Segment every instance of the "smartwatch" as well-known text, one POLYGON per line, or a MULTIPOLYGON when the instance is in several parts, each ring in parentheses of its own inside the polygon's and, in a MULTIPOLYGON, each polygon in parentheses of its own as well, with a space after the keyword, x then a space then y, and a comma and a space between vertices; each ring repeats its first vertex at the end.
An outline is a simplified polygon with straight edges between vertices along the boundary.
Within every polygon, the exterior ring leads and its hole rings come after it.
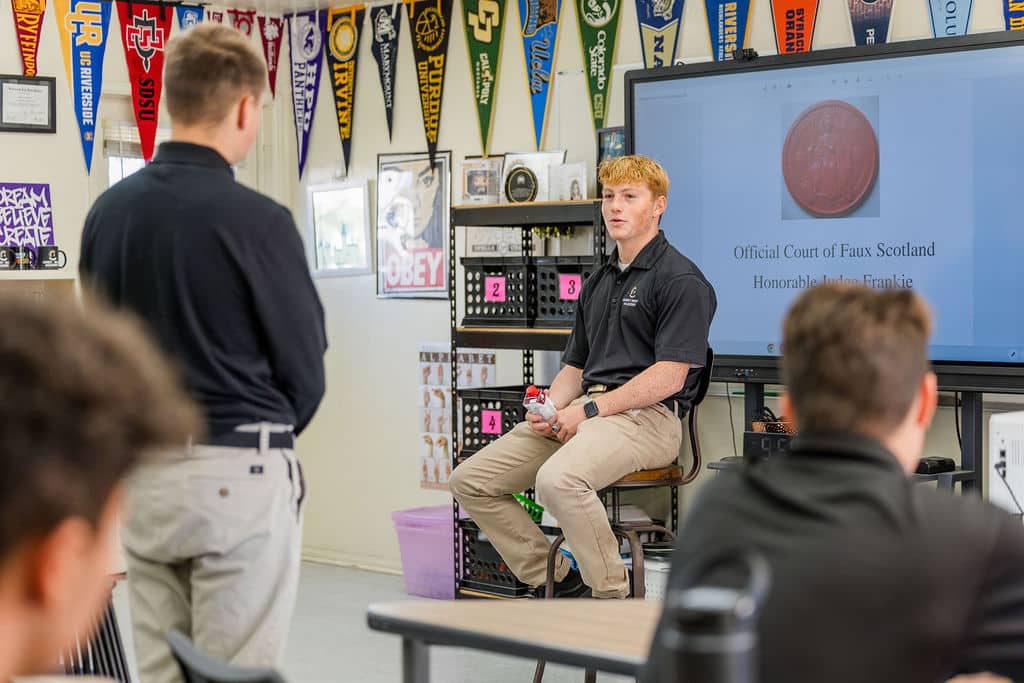
POLYGON ((583 407, 586 418, 592 418, 598 416, 599 410, 597 403, 593 400, 590 400, 583 404, 583 407))

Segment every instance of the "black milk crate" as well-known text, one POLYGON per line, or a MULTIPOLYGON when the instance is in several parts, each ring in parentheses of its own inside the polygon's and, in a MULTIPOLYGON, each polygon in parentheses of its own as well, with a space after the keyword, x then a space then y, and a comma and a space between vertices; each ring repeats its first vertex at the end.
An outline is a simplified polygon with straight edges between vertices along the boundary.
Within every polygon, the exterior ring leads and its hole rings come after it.
POLYGON ((506 597, 523 597, 528 594, 530 587, 518 580, 489 541, 480 537, 481 532, 472 524, 468 524, 460 530, 462 535, 461 586, 466 589, 488 594, 506 597))
POLYGON ((524 327, 532 325, 535 314, 536 278, 533 266, 525 257, 509 257, 477 258, 461 258, 464 270, 465 292, 464 296, 465 310, 462 326, 519 326, 524 327))
POLYGON ((536 257, 534 261, 537 281, 537 297, 535 327, 572 327, 575 320, 576 307, 581 289, 597 268, 594 256, 568 256, 566 257, 536 257))
POLYGON ((525 420, 526 410, 522 404, 526 387, 503 387, 499 388, 459 389, 458 396, 461 404, 459 413, 460 429, 460 457, 465 457, 478 451, 512 429, 517 424, 525 420))

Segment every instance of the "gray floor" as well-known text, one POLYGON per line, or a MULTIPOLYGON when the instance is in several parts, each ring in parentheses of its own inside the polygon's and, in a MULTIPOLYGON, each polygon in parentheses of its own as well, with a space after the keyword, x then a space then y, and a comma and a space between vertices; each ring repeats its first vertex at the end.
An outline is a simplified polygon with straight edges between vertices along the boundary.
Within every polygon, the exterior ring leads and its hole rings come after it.
MULTIPOLYGON (((373 602, 406 598, 402 577, 305 562, 303 566, 297 603, 283 670, 288 683, 401 683, 400 641, 397 637, 370 631, 366 625, 366 608, 373 602)), ((440 683, 530 683, 535 663, 526 660, 454 648, 431 648, 431 680, 440 683)), ((583 683, 583 670, 550 664, 544 678, 546 683, 583 683)), ((130 630, 123 590, 119 587, 115 599, 123 631, 130 630)), ((624 683, 634 679, 600 673, 597 679, 603 683, 624 683)), ((130 633, 126 633, 127 645, 131 656, 130 633)))

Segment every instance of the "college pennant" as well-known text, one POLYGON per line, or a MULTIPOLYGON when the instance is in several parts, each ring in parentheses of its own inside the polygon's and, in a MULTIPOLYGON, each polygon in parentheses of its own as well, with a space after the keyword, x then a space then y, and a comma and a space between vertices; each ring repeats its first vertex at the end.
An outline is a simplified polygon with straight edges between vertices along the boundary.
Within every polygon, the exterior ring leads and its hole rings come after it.
POLYGON ((620 0, 575 0, 576 9, 583 53, 583 61, 589 100, 595 130, 605 127, 607 112, 608 94, 614 57, 621 5, 620 0))
POLYGON ((519 0, 520 31, 523 42, 528 89, 530 93, 536 145, 537 150, 542 149, 548 111, 550 88, 558 42, 558 26, 562 4, 562 0, 519 0))
POLYGON ((272 98, 276 97, 276 81, 279 62, 280 48, 282 40, 282 32, 283 20, 278 17, 261 16, 258 19, 261 41, 267 66, 269 83, 272 98))
POLYGON ((325 49, 335 103, 336 113, 346 172, 350 164, 350 158, 358 50, 360 41, 360 26, 362 26, 365 9, 364 5, 355 5, 339 9, 328 9, 326 40, 325 49))
POLYGON ((1020 30, 1024 29, 1024 0, 1003 0, 1003 7, 1005 24, 1006 30, 1020 30))
POLYGON ((974 0, 928 0, 933 33, 934 37, 966 35, 968 30, 974 0))
POLYGON ((175 8, 180 28, 184 30, 203 22, 204 11, 202 7, 198 6, 183 5, 179 5, 175 8))
POLYGON ((892 13, 893 0, 847 0, 850 14, 855 44, 861 46, 876 44, 882 44, 886 42, 892 13))
POLYGON ((223 23, 223 10, 218 10, 208 9, 207 12, 207 20, 211 22, 218 23, 223 23))
POLYGON ((162 88, 165 44, 171 28, 171 14, 166 11, 166 7, 123 0, 117 0, 118 15, 121 27, 121 37, 125 53, 132 93, 133 106, 140 137, 143 158, 148 162, 152 157, 157 126, 158 110, 162 88))
POLYGON ((321 45, 325 27, 325 13, 319 10, 293 14, 289 17, 289 45, 294 119, 296 128, 299 178, 301 178, 306 161, 309 139, 318 96, 322 59, 321 45))
POLYGON ((397 65, 398 39, 401 22, 400 15, 402 4, 399 0, 390 5, 371 7, 367 21, 371 23, 372 50, 378 69, 378 73, 384 100, 389 139, 391 141, 392 131, 395 75, 397 65))
POLYGON ((110 3, 99 0, 54 0, 59 36, 69 85, 78 123, 87 172, 90 172, 96 124, 96 111, 100 101, 105 49, 111 12, 110 3))
POLYGON ((23 76, 34 77, 37 73, 37 56, 42 18, 45 10, 45 0, 12 0, 12 7, 17 37, 23 68, 23 76))
POLYGON ((243 33, 248 37, 251 37, 256 10, 242 10, 229 8, 227 12, 233 27, 243 33))
POLYGON ((819 0, 771 0, 771 7, 778 54, 810 52, 819 0))
POLYGON ((464 22, 471 76, 473 80, 473 93, 478 117, 482 154, 487 157, 489 146, 489 138, 493 121, 498 76, 506 5, 506 0, 463 0, 464 22))
POLYGON ((749 21, 751 0, 705 0, 705 5, 711 43, 712 56, 715 61, 731 60, 736 49, 745 47, 745 42, 749 21))
POLYGON ((448 45, 450 35, 453 0, 410 0, 407 9, 412 33, 414 57, 430 165, 434 168, 440 128, 442 100, 448 45))
POLYGON ((636 0, 636 8, 641 40, 641 44, 645 68, 653 68, 671 65, 674 61, 683 8, 685 0, 636 0))

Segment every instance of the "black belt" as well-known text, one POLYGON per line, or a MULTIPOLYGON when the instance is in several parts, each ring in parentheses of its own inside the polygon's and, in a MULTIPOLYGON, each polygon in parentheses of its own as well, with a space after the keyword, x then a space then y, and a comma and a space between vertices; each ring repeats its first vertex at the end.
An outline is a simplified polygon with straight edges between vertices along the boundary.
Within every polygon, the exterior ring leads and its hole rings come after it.
MULTIPOLYGON (((204 445, 258 449, 260 445, 260 431, 248 432, 233 431, 207 437, 200 443, 204 445)), ((275 449, 294 449, 294 434, 290 432, 270 432, 268 436, 268 448, 275 449)))

